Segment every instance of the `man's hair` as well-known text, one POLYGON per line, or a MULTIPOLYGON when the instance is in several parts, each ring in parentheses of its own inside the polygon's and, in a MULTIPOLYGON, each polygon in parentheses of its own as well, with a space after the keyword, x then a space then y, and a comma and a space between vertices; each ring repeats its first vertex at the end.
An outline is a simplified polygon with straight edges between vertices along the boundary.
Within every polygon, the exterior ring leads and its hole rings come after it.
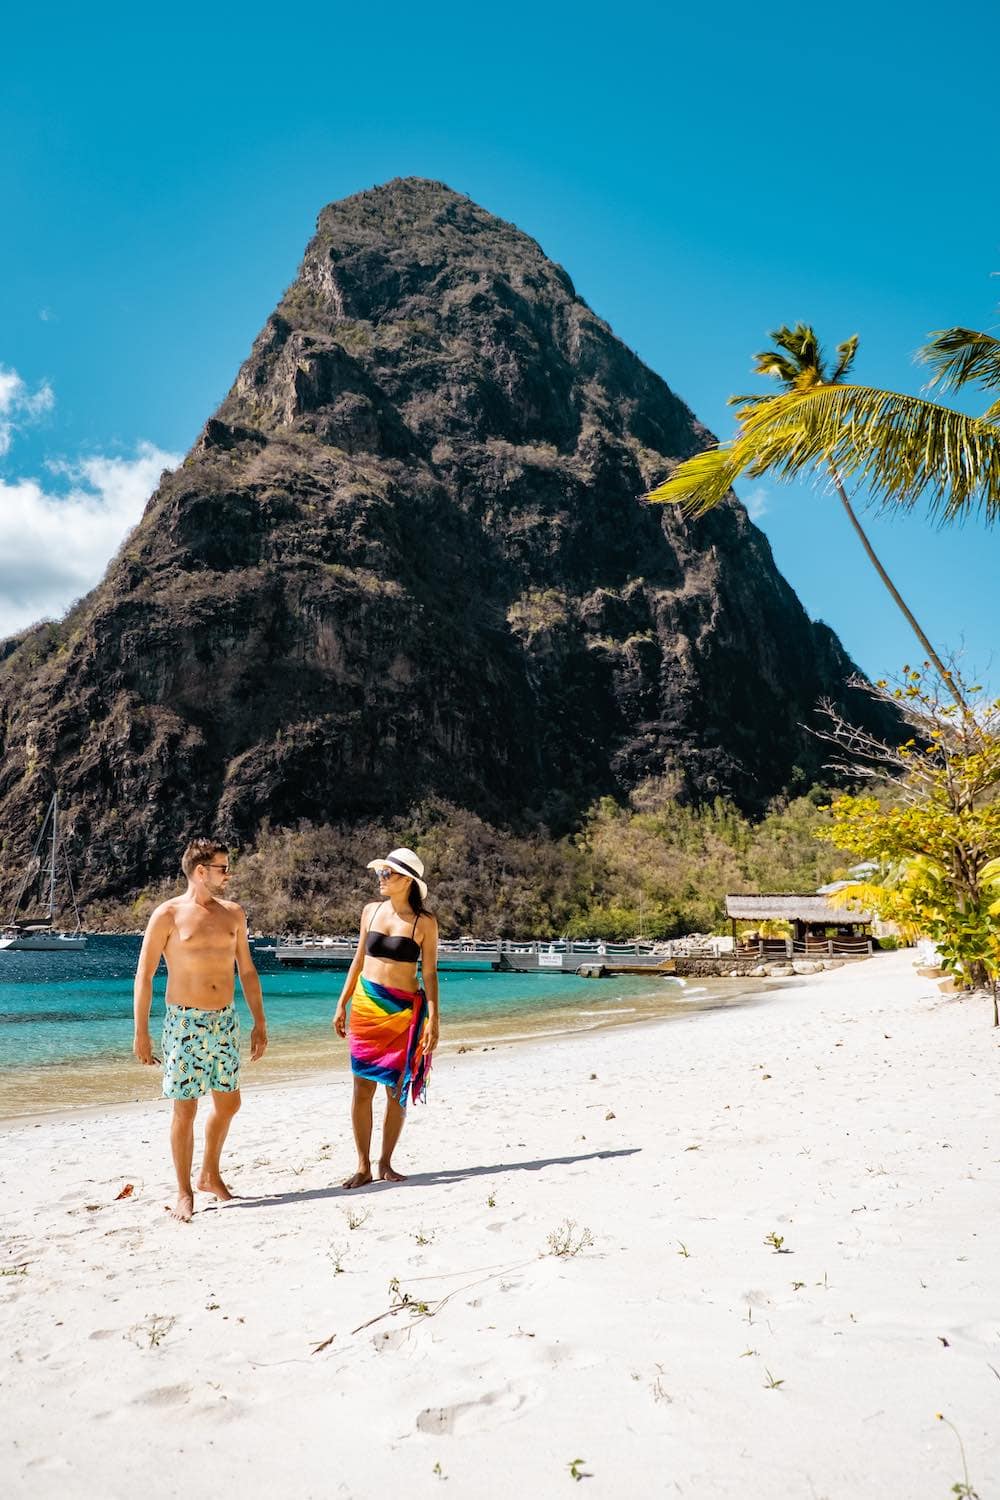
POLYGON ((196 866, 210 864, 218 854, 228 854, 228 849, 226 845, 210 838, 193 838, 184 851, 181 862, 182 871, 187 878, 192 879, 196 866))

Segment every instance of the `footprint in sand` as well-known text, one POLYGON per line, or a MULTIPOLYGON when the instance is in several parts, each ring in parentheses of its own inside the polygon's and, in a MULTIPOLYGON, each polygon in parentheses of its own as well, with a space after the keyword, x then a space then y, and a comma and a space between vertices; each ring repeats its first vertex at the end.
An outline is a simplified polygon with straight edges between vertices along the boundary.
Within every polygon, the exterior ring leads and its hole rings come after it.
POLYGON ((130 1404, 135 1405, 146 1405, 164 1407, 183 1405, 191 1398, 191 1387, 184 1384, 155 1388, 135 1397, 130 1404))
POLYGON ((535 1387, 507 1387, 490 1392, 475 1400, 422 1410, 415 1421, 417 1430, 425 1433, 459 1435, 489 1430, 515 1418, 541 1401, 541 1392, 535 1387))

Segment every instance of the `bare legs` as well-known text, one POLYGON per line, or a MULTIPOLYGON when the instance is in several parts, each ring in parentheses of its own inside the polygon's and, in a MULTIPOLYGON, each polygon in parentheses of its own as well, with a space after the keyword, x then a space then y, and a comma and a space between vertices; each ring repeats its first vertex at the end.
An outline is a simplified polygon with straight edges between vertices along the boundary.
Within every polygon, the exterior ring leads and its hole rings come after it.
MULTIPOLYGON (((190 1222, 194 1211, 193 1189, 191 1180, 194 1140, 194 1124, 199 1102, 195 1100, 174 1100, 171 1127, 171 1147, 179 1194, 171 1216, 182 1222, 190 1222)), ((233 1118, 240 1107, 241 1099, 238 1091, 220 1093, 213 1090, 213 1107, 206 1123, 204 1158, 197 1185, 199 1190, 210 1192, 223 1201, 229 1200, 232 1195, 220 1177, 220 1154, 233 1118)))
MULTIPOLYGON (((371 1158, 371 1142, 373 1123, 373 1099, 377 1085, 372 1081, 355 1076, 351 1116, 358 1158, 358 1170, 342 1184, 346 1189, 366 1185, 372 1181, 371 1158)), ((399 1182, 406 1179, 391 1166, 391 1156, 399 1139, 405 1118, 405 1111, 387 1088, 386 1093, 386 1108, 378 1170, 380 1180, 399 1182)))
POLYGON ((182 1222, 190 1222, 194 1210, 191 1177, 193 1150, 194 1121, 198 1105, 197 1100, 174 1100, 170 1137, 173 1162, 177 1181, 178 1195, 171 1217, 182 1222))
POLYGON ((378 1173, 380 1180, 400 1182, 405 1180, 404 1176, 396 1171, 391 1165, 391 1157, 399 1139, 405 1119, 405 1111, 387 1088, 386 1093, 386 1110, 383 1127, 382 1146, 378 1167, 378 1173))
POLYGON ((206 1123, 203 1162, 197 1184, 198 1190, 212 1193, 219 1201, 230 1201, 233 1196, 220 1176, 220 1157, 232 1120, 242 1104, 239 1090, 225 1092, 213 1092, 213 1107, 206 1123))

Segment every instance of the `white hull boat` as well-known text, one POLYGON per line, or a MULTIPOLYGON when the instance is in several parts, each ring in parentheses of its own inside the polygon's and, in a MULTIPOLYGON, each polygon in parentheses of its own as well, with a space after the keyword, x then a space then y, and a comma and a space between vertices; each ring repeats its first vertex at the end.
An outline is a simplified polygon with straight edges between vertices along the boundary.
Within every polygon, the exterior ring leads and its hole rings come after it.
POLYGON ((58 793, 54 793, 28 865, 14 900, 14 914, 0 936, 0 952, 78 952, 86 949, 87 937, 81 930, 80 918, 65 850, 60 844, 58 814, 58 793), (72 932, 55 930, 57 872, 58 856, 62 853, 76 925, 72 932), (16 915, 27 892, 34 887, 40 875, 44 875, 47 888, 46 914, 27 920, 19 920, 16 915), (48 870, 43 872, 40 853, 50 827, 48 870))
POLYGON ((87 944, 87 937, 81 933, 32 932, 33 933, 5 933, 0 936, 0 951, 43 951, 54 952, 77 951, 85 949, 87 944))

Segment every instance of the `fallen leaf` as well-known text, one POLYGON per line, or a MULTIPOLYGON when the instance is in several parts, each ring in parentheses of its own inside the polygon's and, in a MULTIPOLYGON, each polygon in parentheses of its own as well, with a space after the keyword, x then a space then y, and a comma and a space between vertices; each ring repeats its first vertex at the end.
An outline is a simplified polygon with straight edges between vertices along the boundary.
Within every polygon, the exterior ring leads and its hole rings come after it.
POLYGON ((311 1352, 314 1354, 318 1353, 329 1347, 335 1340, 336 1334, 333 1334, 313 1348, 311 1352))
POLYGON ((126 1183, 122 1189, 116 1197, 115 1201, 120 1201, 128 1198, 132 1196, 134 1192, 134 1184, 130 1183, 126 1183))

